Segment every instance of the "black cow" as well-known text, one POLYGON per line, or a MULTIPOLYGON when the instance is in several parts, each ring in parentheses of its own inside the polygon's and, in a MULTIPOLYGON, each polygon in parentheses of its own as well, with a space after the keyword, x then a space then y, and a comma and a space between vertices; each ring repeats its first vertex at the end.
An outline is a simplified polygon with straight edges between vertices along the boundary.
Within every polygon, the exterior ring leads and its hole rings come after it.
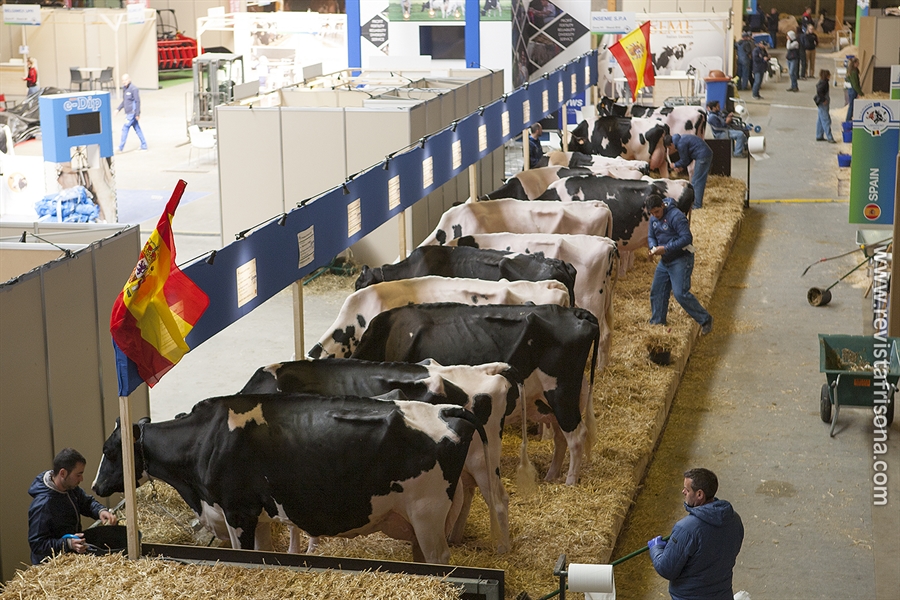
POLYGON ((596 366, 600 331, 596 317, 585 309, 561 307, 556 305, 516 306, 497 305, 473 306, 448 303, 402 306, 380 314, 372 320, 352 357, 366 360, 414 362, 430 357, 443 364, 479 364, 498 361, 512 365, 525 380, 525 395, 529 416, 552 425, 555 433, 554 455, 545 479, 554 481, 560 473, 566 444, 570 452, 570 465, 566 480, 567 485, 575 485, 585 450, 589 453, 595 431, 592 398, 593 375, 596 366), (584 368, 592 347, 590 386, 584 386, 584 368), (580 413, 583 408, 588 422, 587 427, 580 413))
MULTIPOLYGON (((351 397, 244 395, 209 399, 199 402, 188 415, 158 424, 143 421, 134 425, 136 473, 158 478, 172 485, 204 522, 211 511, 214 519, 223 511, 234 548, 252 548, 258 520, 263 513, 273 520, 287 521, 314 536, 355 536, 378 531, 413 543, 414 560, 445 564, 451 556, 446 539, 463 499, 458 483, 472 436, 477 430, 485 442, 483 429, 471 413, 457 406, 351 397)), ((93 490, 102 497, 124 490, 119 423, 105 443, 93 490)))
MULTIPOLYGON (((382 396, 398 390, 406 399, 436 404, 453 404, 462 406, 474 414, 484 429, 488 439, 487 447, 475 438, 470 446, 463 475, 464 489, 464 503, 451 536, 451 542, 461 542, 475 487, 478 486, 489 508, 492 531, 498 553, 506 552, 510 546, 508 515, 508 495, 500 477, 500 461, 504 418, 515 409, 520 393, 520 380, 514 370, 505 363, 493 363, 475 366, 443 366, 434 361, 425 361, 419 364, 399 363, 381 363, 350 359, 324 359, 313 361, 296 361, 274 364, 259 369, 239 393, 246 394, 304 393, 331 396, 353 395, 369 397, 382 396)), ((299 553, 299 543, 292 534, 291 549, 299 553)), ((311 538, 308 552, 315 550, 315 541, 311 538)), ((523 464, 520 469, 530 467, 523 464)))
POLYGON ((356 283, 357 290, 378 282, 413 278, 431 275, 497 281, 504 279, 510 281, 527 280, 531 281, 556 280, 565 285, 570 295, 570 304, 574 304, 574 286, 576 271, 572 266, 562 261, 534 254, 529 255, 503 251, 467 247, 426 246, 415 249, 406 260, 376 268, 363 267, 356 283))

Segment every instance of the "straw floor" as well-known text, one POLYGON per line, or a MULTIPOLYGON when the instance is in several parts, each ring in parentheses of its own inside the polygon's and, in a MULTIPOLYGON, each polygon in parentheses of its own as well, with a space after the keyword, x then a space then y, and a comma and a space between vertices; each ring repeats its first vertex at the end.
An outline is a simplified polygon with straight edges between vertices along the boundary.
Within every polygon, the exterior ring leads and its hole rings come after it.
MULTIPOLYGON (((502 569, 506 572, 506 598, 516 598, 523 591, 534 599, 557 589, 551 570, 562 552, 570 562, 609 564, 614 543, 642 479, 699 328, 672 299, 667 326, 649 326, 649 290, 655 263, 643 252, 638 252, 632 269, 615 284, 612 350, 608 367, 594 384, 594 409, 597 420, 597 442, 576 486, 542 482, 533 494, 519 493, 514 476, 521 439, 518 428, 511 427, 504 433, 502 473, 510 498, 511 552, 499 556, 492 551, 486 505, 476 493, 463 544, 452 548, 451 564, 502 569), (649 348, 671 351, 671 366, 659 366, 648 359, 649 348)), ((714 175, 709 180, 702 210, 693 213, 691 224, 697 256, 692 289, 703 305, 708 303, 743 217, 744 182, 714 175)), ((210 534, 190 527, 194 516, 171 489, 157 482, 153 489, 140 488, 141 526, 144 542, 210 544, 210 534)), ((323 539, 321 554, 377 559, 412 560, 410 545, 378 534, 349 540, 323 539)), ((70 569, 72 557, 62 557, 50 565, 30 569, 10 585, 4 594, 18 594, 21 579, 29 581, 20 598, 45 598, 32 579, 41 578, 32 571, 48 572, 59 562, 70 569)), ((231 571, 219 573, 207 568, 208 583, 199 583, 199 574, 183 575, 195 580, 205 596, 229 597, 222 582, 239 580, 231 571)), ((127 563, 114 562, 120 569, 104 569, 95 576, 108 579, 112 590, 122 588, 122 578, 138 578, 141 570, 178 569, 171 565, 128 567, 128 575, 118 574, 127 563)), ((552 456, 552 441, 530 437, 527 451, 542 477, 552 456)), ((322 286, 346 285, 351 292, 353 279, 326 275, 315 283, 322 286)), ((352 598, 395 597, 388 595, 357 595, 359 580, 351 578, 342 594, 352 598)), ((397 594, 410 598, 444 598, 443 593, 412 589, 397 594)), ((273 535, 277 550, 287 550, 287 531, 278 525, 273 535)), ((741 322, 715 322, 716 330, 725 333, 739 332, 741 322)), ((155 597, 168 598, 173 585, 165 580, 155 597)), ((288 583, 272 583, 273 588, 287 592, 289 585, 303 585, 290 578, 288 583)), ((268 584, 261 580, 250 587, 258 598, 268 584)), ((324 597, 305 591, 297 597, 312 598, 324 597)), ((252 570, 245 577, 259 576, 252 570)), ((147 587, 157 582, 148 578, 147 587)), ((106 597, 98 592, 90 597, 106 597)), ((399 583, 389 586, 401 590, 399 583)))

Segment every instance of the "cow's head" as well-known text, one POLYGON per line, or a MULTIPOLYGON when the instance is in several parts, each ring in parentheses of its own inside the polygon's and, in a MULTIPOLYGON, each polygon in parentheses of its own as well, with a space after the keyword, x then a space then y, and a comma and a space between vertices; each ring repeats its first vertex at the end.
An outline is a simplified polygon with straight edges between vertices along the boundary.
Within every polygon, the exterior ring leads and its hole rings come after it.
POLYGON ((571 150, 581 152, 585 154, 592 154, 591 147, 589 143, 589 126, 587 121, 583 120, 576 128, 571 131, 569 145, 571 150))
POLYGON ((360 274, 357 279, 355 285, 355 290, 359 290, 369 286, 383 281, 383 274, 381 268, 370 269, 367 265, 364 265, 361 270, 360 274))
MULTIPOLYGON (((120 422, 117 418, 115 429, 103 444, 103 452, 96 477, 92 485, 93 491, 99 496, 106 497, 116 493, 124 492, 124 476, 122 456, 120 422)), ((135 443, 134 457, 136 480, 136 485, 145 469, 145 466, 140 443, 143 426, 151 420, 145 417, 132 427, 135 443)))

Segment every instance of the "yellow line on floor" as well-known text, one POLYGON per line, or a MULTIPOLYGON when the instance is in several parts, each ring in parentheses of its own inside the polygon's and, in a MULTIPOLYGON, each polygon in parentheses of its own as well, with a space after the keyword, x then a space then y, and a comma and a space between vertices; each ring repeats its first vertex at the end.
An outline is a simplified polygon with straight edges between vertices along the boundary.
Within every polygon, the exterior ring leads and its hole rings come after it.
POLYGON ((750 203, 848 203, 849 199, 751 199, 750 203))

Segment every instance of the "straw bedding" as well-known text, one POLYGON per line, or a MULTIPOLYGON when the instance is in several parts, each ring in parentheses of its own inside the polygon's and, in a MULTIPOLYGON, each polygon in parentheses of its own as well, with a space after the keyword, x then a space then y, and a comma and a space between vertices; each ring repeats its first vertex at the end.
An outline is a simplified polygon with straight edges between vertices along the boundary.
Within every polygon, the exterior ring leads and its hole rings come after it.
MULTIPOLYGON (((594 407, 599 435, 591 457, 583 466, 578 486, 542 483, 532 495, 520 494, 514 481, 520 440, 519 427, 509 427, 504 435, 502 471, 510 499, 511 552, 499 556, 492 551, 487 507, 477 493, 462 545, 452 547, 451 564, 502 569, 506 572, 506 598, 515 598, 525 590, 533 599, 556 589, 558 582, 551 573, 559 554, 565 553, 570 562, 608 563, 617 536, 640 483, 698 329, 696 325, 672 299, 667 326, 649 326, 649 288, 656 262, 638 251, 632 270, 615 284, 612 350, 608 367, 594 384, 594 407), (659 366, 649 360, 648 348, 670 351, 672 366, 659 366)), ((694 212, 691 223, 697 256, 692 289, 703 305, 709 301, 743 215, 744 182, 736 179, 710 176, 702 210, 694 212)), ((184 585, 196 586, 207 596, 230 597, 222 581, 236 582, 260 597, 271 587, 289 596, 290 585, 305 589, 298 597, 319 598, 293 573, 282 579, 254 579, 251 585, 243 580, 264 577, 253 570, 240 575, 226 567, 179 567, 153 559, 139 567, 116 558, 106 558, 116 569, 98 568, 96 578, 108 581, 111 590, 123 589, 123 580, 144 579, 143 588, 158 588, 158 598, 173 587, 170 579, 183 577, 184 585), (150 574, 167 570, 169 579, 156 579, 150 574)), ((193 515, 168 486, 156 482, 154 490, 139 488, 143 540, 147 542, 209 544, 209 533, 192 531, 193 515), (166 511, 150 508, 154 503, 164 503, 166 511)), ((375 559, 412 560, 410 545, 378 534, 352 539, 324 539, 320 546, 321 554, 375 559)), ((32 568, 9 585, 5 593, 20 598, 44 598, 39 583, 54 569, 91 564, 92 559, 65 556, 39 568, 32 568)), ((388 584, 385 594, 367 596, 370 584, 360 585, 360 576, 346 575, 346 587, 339 592, 353 598, 393 598, 389 591, 405 598, 444 598, 443 591, 405 590, 400 582, 388 584)), ((530 436, 527 451, 542 477, 552 456, 552 441, 530 436)), ((752 324, 716 322, 716 333, 738 333, 752 324)), ((276 524, 273 536, 277 550, 287 550, 287 528, 276 524)), ((350 291, 353 279, 327 275, 319 279, 338 278, 350 291)), ((99 591, 91 597, 105 598, 99 591)))

